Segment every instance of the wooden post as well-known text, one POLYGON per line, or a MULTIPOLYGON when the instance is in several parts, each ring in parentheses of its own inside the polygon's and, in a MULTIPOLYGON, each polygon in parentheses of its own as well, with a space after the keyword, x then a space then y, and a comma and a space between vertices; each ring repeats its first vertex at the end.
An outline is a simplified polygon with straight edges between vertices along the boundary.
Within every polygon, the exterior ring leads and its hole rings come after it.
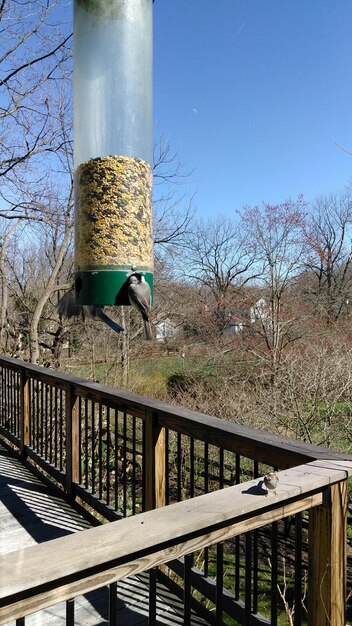
POLYGON ((164 506, 166 501, 165 494, 165 473, 166 469, 165 460, 165 429, 159 426, 158 421, 158 416, 150 410, 146 415, 145 444, 145 451, 146 457, 144 466, 145 470, 144 484, 145 492, 145 510, 151 510, 164 506))
POLYGON ((20 454, 23 459, 26 455, 26 448, 30 443, 30 384, 29 386, 30 379, 28 378, 25 370, 21 368, 20 377, 20 454))
POLYGON ((345 626, 346 594, 346 552, 347 530, 347 480, 331 486, 327 491, 324 504, 311 509, 309 521, 309 569, 308 592, 308 626, 345 626))
POLYGON ((78 399, 74 393, 72 385, 68 384, 65 390, 66 438, 66 491, 70 498, 74 499, 73 483, 79 481, 79 465, 80 461, 79 438, 79 422, 78 399))

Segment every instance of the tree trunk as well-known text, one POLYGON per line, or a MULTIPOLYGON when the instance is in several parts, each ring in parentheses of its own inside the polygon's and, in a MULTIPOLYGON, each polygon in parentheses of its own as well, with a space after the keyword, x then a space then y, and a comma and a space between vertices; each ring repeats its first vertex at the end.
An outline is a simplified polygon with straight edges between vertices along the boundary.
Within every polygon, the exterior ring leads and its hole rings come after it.
POLYGON ((72 231, 72 225, 67 225, 63 240, 58 253, 57 259, 46 287, 38 301, 32 317, 29 334, 30 334, 30 360, 33 364, 38 362, 40 353, 39 348, 39 343, 38 326, 44 307, 52 293, 56 290, 56 281, 60 270, 69 245, 72 231))
POLYGON ((18 223, 17 220, 9 229, 5 234, 3 238, 0 255, 0 264, 1 286, 1 294, 0 325, 0 348, 3 353, 7 352, 6 330, 7 318, 8 296, 8 286, 7 282, 5 262, 6 256, 6 251, 7 245, 9 238, 14 231, 18 223))
POLYGON ((129 341, 129 309, 123 306, 121 309, 121 313, 122 325, 125 329, 125 332, 121 334, 122 339, 121 352, 121 364, 122 384, 126 387, 128 383, 129 371, 129 348, 130 350, 129 341))

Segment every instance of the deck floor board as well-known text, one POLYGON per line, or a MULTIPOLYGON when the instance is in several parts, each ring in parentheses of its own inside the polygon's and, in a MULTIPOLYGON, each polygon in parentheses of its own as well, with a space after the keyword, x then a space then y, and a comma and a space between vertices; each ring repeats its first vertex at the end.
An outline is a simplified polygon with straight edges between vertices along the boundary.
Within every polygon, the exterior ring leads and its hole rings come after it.
MULTIPOLYGON (((0 444, 0 554, 9 554, 13 551, 51 540, 75 532, 79 532, 90 527, 90 523, 65 502, 52 493, 16 458, 0 444)), ((148 573, 118 582, 117 588, 117 624, 124 626, 148 626, 148 573)), ((75 599, 75 626, 108 626, 107 606, 108 589, 105 587, 75 599)), ((183 604, 164 587, 158 584, 157 597, 157 624, 164 624, 174 626, 183 624, 183 604)), ((66 622, 65 602, 26 617, 25 626, 64 626, 66 622)), ((204 626, 208 623, 196 615, 192 616, 192 626, 204 626)), ((8 626, 15 626, 15 622, 11 622, 8 626)))

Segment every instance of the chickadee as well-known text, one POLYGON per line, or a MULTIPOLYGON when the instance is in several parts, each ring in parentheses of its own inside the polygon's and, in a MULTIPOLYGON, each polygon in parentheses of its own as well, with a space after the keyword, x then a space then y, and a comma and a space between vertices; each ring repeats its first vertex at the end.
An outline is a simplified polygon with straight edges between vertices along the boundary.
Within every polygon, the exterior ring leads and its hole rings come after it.
POLYGON ((75 296, 74 291, 70 289, 59 301, 57 307, 60 316, 68 318, 76 317, 82 314, 83 318, 98 319, 105 323, 113 330, 118 333, 124 331, 124 328, 107 316, 102 307, 93 305, 81 305, 77 303, 75 296))
POLYGON ((278 485, 279 479, 276 473, 274 472, 269 472, 268 474, 264 476, 264 480, 263 481, 267 492, 266 496, 268 495, 269 491, 273 491, 276 497, 276 490, 278 485))
POLYGON ((140 279, 135 273, 129 277, 128 294, 130 303, 138 312, 143 317, 145 339, 152 340, 152 334, 151 325, 149 321, 149 317, 151 305, 151 290, 149 285, 145 280, 144 276, 140 276, 140 279))

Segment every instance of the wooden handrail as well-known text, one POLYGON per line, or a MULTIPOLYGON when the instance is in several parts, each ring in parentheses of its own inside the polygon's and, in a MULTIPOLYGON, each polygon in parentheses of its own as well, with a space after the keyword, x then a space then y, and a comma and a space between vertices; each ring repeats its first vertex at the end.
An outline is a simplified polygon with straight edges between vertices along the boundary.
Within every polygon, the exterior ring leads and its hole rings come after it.
POLYGON ((318 459, 330 459, 351 460, 352 456, 295 440, 288 437, 252 428, 214 417, 122 390, 115 389, 88 380, 64 373, 58 372, 9 357, 0 356, 0 364, 23 373, 28 376, 66 389, 70 387, 72 396, 89 398, 117 408, 122 411, 128 412, 143 419, 148 415, 153 415, 156 426, 169 428, 177 432, 185 434, 205 442, 240 454, 254 460, 270 464, 281 468, 290 467, 318 459))
MULTIPOLYGON (((14 552, 0 557, 0 625, 65 600, 169 561, 173 559, 305 510, 325 507, 326 495, 337 485, 346 483, 348 477, 352 475, 352 462, 320 460, 280 472, 277 494, 263 497, 260 478, 139 515, 84 531, 43 544, 14 552)), ((335 551, 328 563, 312 564, 311 568, 312 576, 325 576, 324 566, 328 568, 333 579, 341 569, 341 564, 336 562, 339 552, 335 551)), ((342 616, 341 604, 344 600, 344 589, 334 600, 342 616)), ((323 589, 321 580, 315 580, 315 587, 323 589)), ((321 604, 326 607, 327 597, 321 597, 321 604)), ((336 591, 336 580, 328 586, 336 591)), ((347 516, 345 510, 340 512, 340 518, 347 516)), ((340 620, 332 622, 336 626, 343 624, 340 620)), ((319 625, 315 617, 312 626, 319 625)))

